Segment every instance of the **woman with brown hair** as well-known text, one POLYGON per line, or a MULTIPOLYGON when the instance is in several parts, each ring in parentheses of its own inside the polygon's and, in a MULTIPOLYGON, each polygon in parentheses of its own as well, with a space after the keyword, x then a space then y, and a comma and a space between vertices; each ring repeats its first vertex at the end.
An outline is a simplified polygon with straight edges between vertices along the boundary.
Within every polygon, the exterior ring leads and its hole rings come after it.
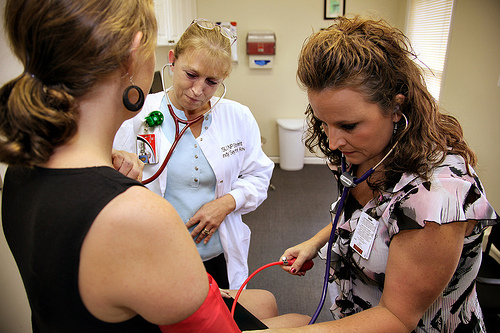
MULTIPOLYGON (((49 0, 45 1, 7 0, 5 10, 5 26, 13 51, 24 66, 24 72, 0 89, 0 161, 9 164, 4 183, 2 210, 3 230, 22 277, 32 312, 32 332, 193 332, 240 332, 225 305, 215 281, 207 274, 191 237, 172 205, 137 182, 113 169, 112 145, 115 134, 122 122, 133 117, 144 105, 144 92, 149 91, 153 79, 157 26, 152 0, 49 0)), ((275 309, 275 305, 263 301, 261 310, 275 309)))
POLYGON ((306 41, 300 54, 297 77, 307 92, 310 105, 306 112, 310 124, 306 144, 313 153, 318 148, 327 158, 336 175, 343 196, 330 209, 337 218, 309 240, 286 250, 283 255, 286 259, 297 258, 294 264, 282 268, 293 275, 304 275, 299 270, 304 261, 314 258, 320 250, 330 259, 330 273, 325 276, 336 296, 331 311, 335 320, 283 331, 289 332, 485 332, 481 311, 475 290, 475 278, 481 262, 481 241, 485 227, 499 223, 498 216, 485 197, 483 187, 473 169, 477 158, 465 141, 459 123, 453 116, 442 113, 427 89, 408 40, 401 32, 382 21, 340 17, 329 28, 313 34, 306 41))

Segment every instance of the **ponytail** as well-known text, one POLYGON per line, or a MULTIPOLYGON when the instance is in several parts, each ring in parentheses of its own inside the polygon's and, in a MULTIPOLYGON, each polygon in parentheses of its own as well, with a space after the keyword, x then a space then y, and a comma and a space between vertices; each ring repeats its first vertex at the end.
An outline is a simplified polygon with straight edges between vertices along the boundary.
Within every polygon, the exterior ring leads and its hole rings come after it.
POLYGON ((67 141, 76 132, 78 113, 74 98, 66 92, 62 84, 51 87, 45 85, 35 76, 28 73, 24 73, 1 88, 0 93, 0 161, 7 164, 33 166, 47 161, 55 147, 67 141))

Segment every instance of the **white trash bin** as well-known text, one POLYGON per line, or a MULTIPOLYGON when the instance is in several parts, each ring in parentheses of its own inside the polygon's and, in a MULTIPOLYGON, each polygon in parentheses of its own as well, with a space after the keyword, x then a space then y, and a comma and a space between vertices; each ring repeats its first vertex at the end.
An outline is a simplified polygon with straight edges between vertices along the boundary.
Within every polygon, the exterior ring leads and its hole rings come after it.
POLYGON ((283 118, 281 119, 277 119, 279 130, 279 138, 280 168, 284 170, 291 171, 301 170, 304 165, 305 147, 302 139, 305 127, 305 119, 292 119, 283 118))

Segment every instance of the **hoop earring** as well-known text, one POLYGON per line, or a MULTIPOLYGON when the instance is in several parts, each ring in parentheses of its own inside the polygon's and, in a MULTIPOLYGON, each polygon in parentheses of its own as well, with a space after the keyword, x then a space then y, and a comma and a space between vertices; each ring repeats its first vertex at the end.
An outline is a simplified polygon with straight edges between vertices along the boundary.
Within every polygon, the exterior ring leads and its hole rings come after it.
POLYGON ((135 85, 134 85, 132 80, 133 76, 131 76, 130 81, 131 85, 127 87, 124 91, 123 96, 123 103, 126 108, 130 111, 132 112, 136 112, 140 110, 143 106, 145 101, 144 94, 144 93, 141 88, 135 85), (136 90, 139 95, 137 102, 133 103, 130 100, 128 96, 129 92, 133 89, 136 90))

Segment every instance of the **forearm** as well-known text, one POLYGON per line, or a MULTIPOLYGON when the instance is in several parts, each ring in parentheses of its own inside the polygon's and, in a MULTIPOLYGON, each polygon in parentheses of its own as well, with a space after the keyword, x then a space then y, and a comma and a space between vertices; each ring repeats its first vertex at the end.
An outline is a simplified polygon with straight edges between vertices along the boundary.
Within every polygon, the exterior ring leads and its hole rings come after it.
POLYGON ((268 332, 284 333, 303 332, 317 333, 336 332, 348 333, 355 332, 384 333, 390 332, 397 333, 407 333, 412 331, 412 328, 409 328, 392 313, 388 309, 381 306, 377 306, 375 307, 339 320, 319 323, 311 325, 295 328, 288 328, 272 329, 268 332))
POLYGON ((231 189, 227 192, 234 197, 236 204, 235 210, 242 215, 254 211, 267 197, 270 180, 272 172, 272 167, 268 170, 254 170, 251 175, 242 171, 242 175, 231 184, 231 189))
POLYGON ((308 260, 312 259, 317 256, 320 249, 325 245, 328 240, 330 233, 331 229, 331 225, 328 225, 315 235, 311 238, 293 247, 289 248, 284 252, 282 256, 288 259, 297 258, 297 260, 290 266, 282 266, 282 269, 292 274, 297 275, 303 275, 306 273, 300 271, 300 269, 304 263, 308 260))
POLYGON ((217 199, 216 200, 218 204, 220 204, 221 209, 223 210, 226 216, 233 212, 235 210, 236 206, 236 202, 234 198, 231 194, 227 194, 217 199))
POLYGON ((309 240, 317 250, 318 251, 328 242, 332 229, 332 224, 328 224, 327 226, 322 229, 315 235, 309 240))

